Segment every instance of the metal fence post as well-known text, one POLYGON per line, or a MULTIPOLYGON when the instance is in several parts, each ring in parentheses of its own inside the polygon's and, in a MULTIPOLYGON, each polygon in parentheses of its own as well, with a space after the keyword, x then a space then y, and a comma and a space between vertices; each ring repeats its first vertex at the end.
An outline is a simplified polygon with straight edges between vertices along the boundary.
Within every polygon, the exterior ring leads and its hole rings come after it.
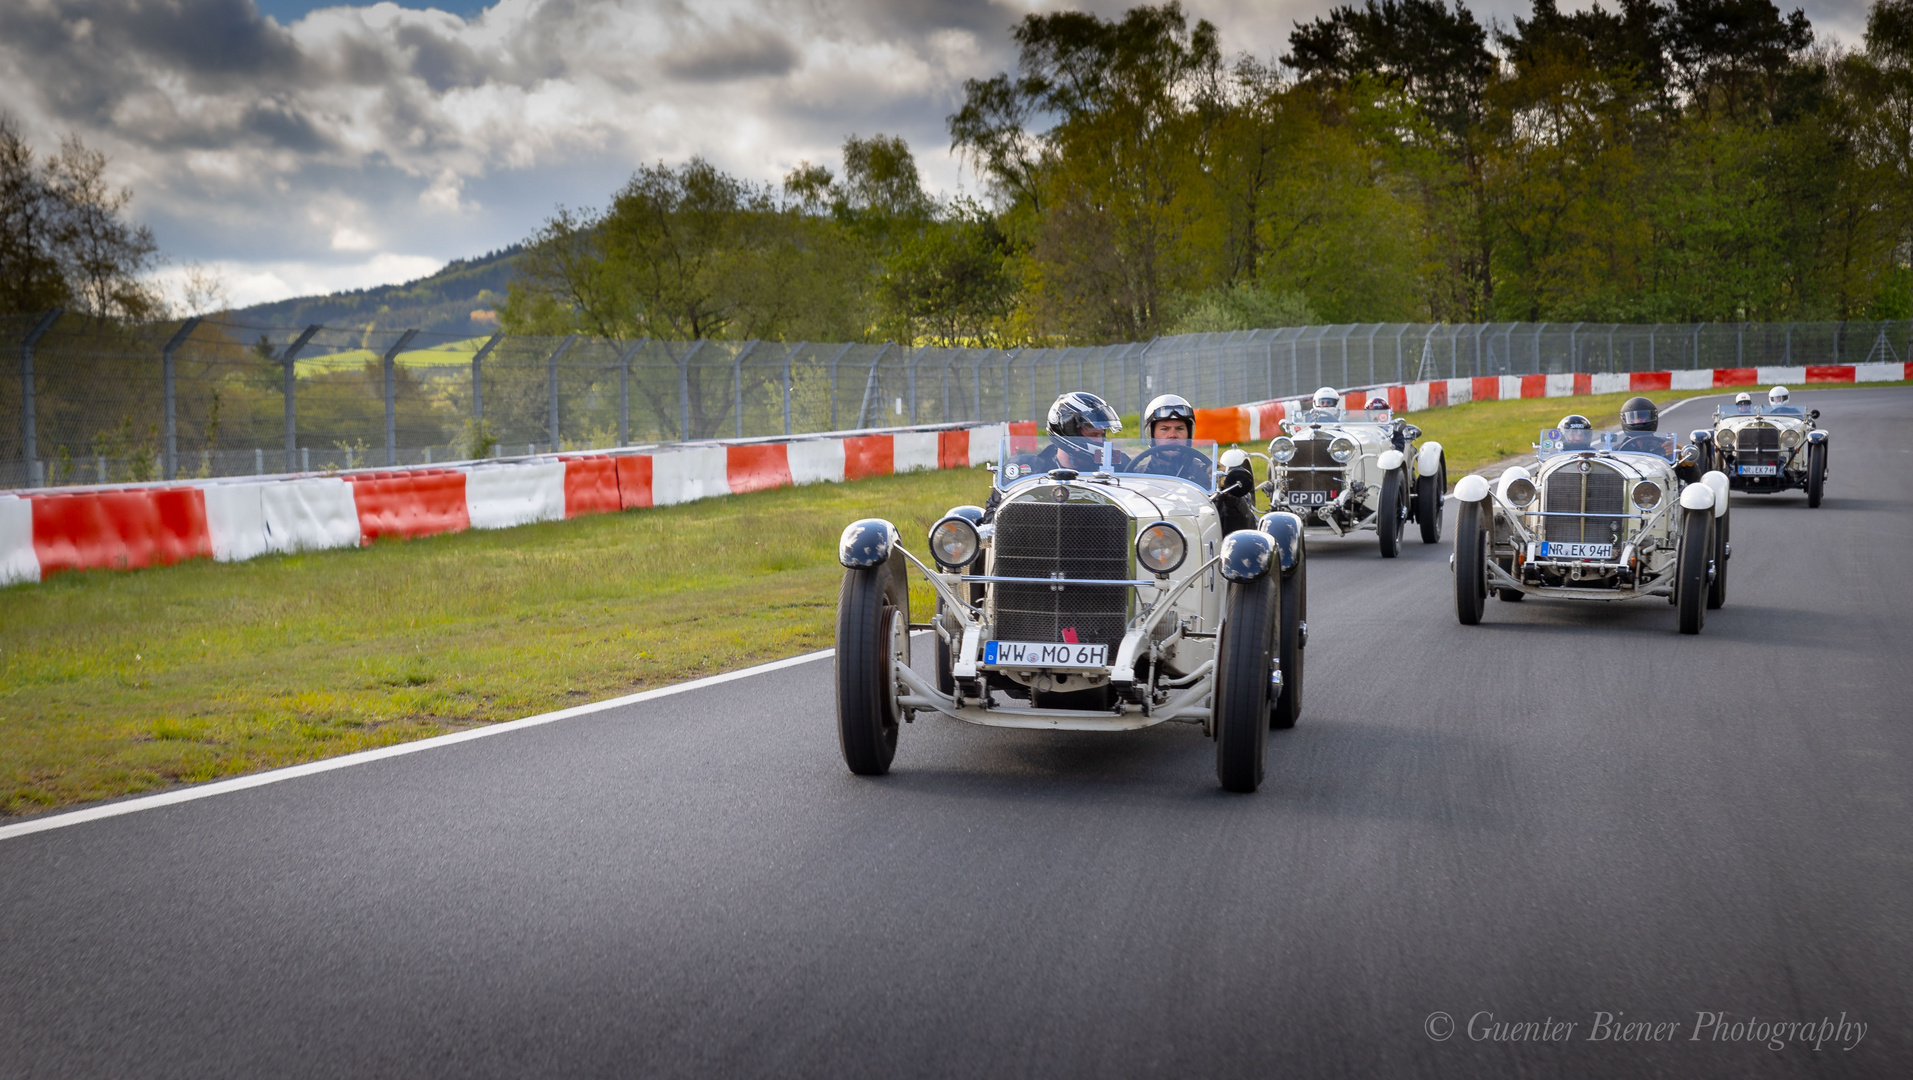
POLYGON ((839 430, 838 409, 838 367, 841 360, 852 347, 853 343, 846 343, 837 352, 828 363, 830 410, 830 431, 839 430))
POLYGON ((27 471, 26 486, 33 487, 45 486, 37 457, 37 437, 35 407, 35 379, 33 365, 33 349, 38 340, 48 332, 64 312, 64 308, 55 308, 46 314, 24 338, 20 350, 22 393, 22 424, 24 463, 27 471))
POLYGON ((788 438, 792 433, 792 397, 794 392, 793 373, 793 363, 795 355, 807 343, 801 341, 788 348, 783 360, 783 369, 782 396, 784 433, 788 438))
POLYGON ((640 339, 622 353, 619 358, 620 412, 619 445, 624 446, 630 444, 629 429, 629 386, 630 364, 635 354, 647 344, 649 340, 646 336, 640 339))
POLYGON ((560 420, 557 366, 560 359, 578 339, 579 334, 572 334, 565 338, 548 359, 548 437, 553 453, 559 452, 560 444, 560 420))
POLYGON ((475 455, 478 442, 482 437, 483 414, 482 379, 482 362, 503 338, 503 332, 493 334, 487 342, 476 351, 471 362, 472 405, 474 430, 474 443, 473 450, 475 455))
POLYGON ((857 424, 857 430, 864 429, 868 404, 877 381, 878 367, 882 359, 886 354, 893 343, 885 342, 876 355, 871 361, 861 402, 857 424))
POLYGON ((744 359, 754 351, 761 342, 757 339, 753 339, 745 344, 733 357, 733 379, 735 426, 736 436, 741 439, 744 435, 742 380, 742 366, 744 359))
POLYGON ((395 375, 395 358, 418 334, 418 329, 407 329, 385 353, 382 359, 384 386, 386 461, 388 467, 397 467, 395 375))
POLYGON ((688 381, 689 362, 704 345, 707 339, 696 339, 677 362, 679 378, 680 427, 678 433, 679 441, 687 441, 690 437, 690 411, 688 381))
POLYGON ((1004 381, 1005 399, 1004 418, 1006 422, 1013 421, 1012 407, 1011 403, 1013 399, 1013 364, 1015 359, 1023 350, 1019 349, 1005 352, 1004 359, 1004 381))
POLYGON ((286 469, 288 473, 299 471, 296 422, 296 374, 295 363, 297 356, 322 327, 322 324, 312 324, 307 327, 297 339, 286 347, 279 358, 283 366, 286 469))
POLYGON ((201 322, 203 317, 195 316, 185 320, 162 350, 163 430, 164 447, 163 478, 169 482, 177 478, 176 398, 175 383, 175 353, 201 322))
POLYGON ((917 350, 916 354, 906 360, 906 392, 909 397, 909 409, 908 414, 910 424, 915 425, 918 420, 918 406, 916 388, 916 375, 917 365, 928 352, 929 346, 923 346, 917 350))

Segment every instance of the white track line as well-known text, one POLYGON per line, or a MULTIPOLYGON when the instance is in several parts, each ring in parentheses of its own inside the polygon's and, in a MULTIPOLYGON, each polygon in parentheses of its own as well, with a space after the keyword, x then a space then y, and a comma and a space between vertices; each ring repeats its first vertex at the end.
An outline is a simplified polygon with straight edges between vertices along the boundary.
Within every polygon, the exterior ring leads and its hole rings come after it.
POLYGON ((164 807, 429 750, 658 699, 760 675, 832 657, 835 649, 825 650, 607 700, 454 733, 152 795, 49 816, 0 827, 0 841, 92 821, 164 807))

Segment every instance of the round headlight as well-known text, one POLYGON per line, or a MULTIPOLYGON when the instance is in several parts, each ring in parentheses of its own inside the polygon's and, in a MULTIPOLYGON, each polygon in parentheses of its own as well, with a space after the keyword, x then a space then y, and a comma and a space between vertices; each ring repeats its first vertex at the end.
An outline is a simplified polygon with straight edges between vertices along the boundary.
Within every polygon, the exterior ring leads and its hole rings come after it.
POLYGON ((1632 500, 1637 507, 1644 511, 1653 509, 1660 501, 1662 497, 1662 490, 1658 485, 1650 481, 1641 481, 1634 486, 1631 495, 1632 500))
POLYGON ((1799 431, 1795 429, 1788 429, 1782 432, 1780 441, 1785 448, 1791 449, 1797 447, 1802 439, 1799 431))
POLYGON ((1332 460, 1338 463, 1345 463, 1355 456, 1358 448, 1355 442, 1343 436, 1337 436, 1329 445, 1329 454, 1332 460))
POLYGON ((965 518, 953 516, 938 521, 930 531, 929 544, 933 559, 944 568, 954 570, 967 566, 975 557, 980 546, 980 539, 976 527, 965 518))
POLYGON ((1174 525, 1165 521, 1158 521, 1139 531, 1135 546, 1138 563, 1152 573, 1165 574, 1174 571, 1183 563, 1187 555, 1187 544, 1182 532, 1174 525))
POLYGON ((1510 482, 1506 492, 1508 500, 1516 506, 1525 507, 1534 500, 1536 493, 1536 487, 1530 479, 1523 477, 1518 477, 1510 482))
POLYGON ((1286 463, 1292 460, 1296 451, 1296 446, 1293 440, 1286 436, 1274 438, 1269 446, 1269 455, 1271 459, 1279 463, 1286 463))

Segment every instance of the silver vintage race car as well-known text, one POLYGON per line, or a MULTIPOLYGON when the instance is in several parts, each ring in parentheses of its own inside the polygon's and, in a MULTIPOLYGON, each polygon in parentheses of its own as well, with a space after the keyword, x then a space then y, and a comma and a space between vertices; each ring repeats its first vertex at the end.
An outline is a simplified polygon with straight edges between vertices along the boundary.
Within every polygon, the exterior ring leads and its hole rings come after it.
POLYGON ((1731 490, 1753 493, 1773 493, 1795 489, 1807 492, 1807 506, 1816 508, 1822 503, 1830 449, 1828 432, 1817 428, 1818 410, 1805 411, 1790 403, 1787 388, 1776 385, 1761 401, 1746 393, 1739 394, 1732 405, 1716 409, 1712 428, 1694 431, 1692 440, 1711 449, 1711 465, 1727 476, 1731 490))
POLYGON ((1299 418, 1282 421, 1283 434, 1269 443, 1270 480, 1263 485, 1274 506, 1298 514, 1308 526, 1341 536, 1361 529, 1377 532, 1382 557, 1396 558, 1407 521, 1417 522, 1423 543, 1439 543, 1446 478, 1444 450, 1438 442, 1416 443, 1421 429, 1393 415, 1384 402, 1371 402, 1371 408, 1345 411, 1335 390, 1323 388, 1299 418))
POLYGON ((878 518, 854 522, 843 532, 836 660, 838 726, 844 759, 852 772, 869 776, 889 770, 901 725, 929 712, 984 726, 1099 731, 1133 730, 1170 721, 1198 725, 1216 740, 1218 778, 1228 791, 1254 791, 1263 777, 1268 730, 1293 726, 1300 712, 1307 607, 1303 523, 1291 513, 1266 514, 1256 527, 1222 535, 1215 503, 1218 463, 1215 443, 1080 438, 1046 435, 1005 439, 995 467, 996 506, 992 522, 976 507, 957 507, 932 527, 928 539, 932 566, 904 549, 895 526, 878 518), (907 570, 914 565, 934 588, 937 610, 931 622, 910 622, 907 570), (929 678, 911 669, 911 629, 935 633, 935 671, 929 678))
POLYGON ((1490 590, 1507 602, 1533 595, 1599 601, 1662 595, 1677 607, 1680 633, 1699 633, 1707 611, 1724 604, 1729 557, 1728 478, 1718 471, 1699 473, 1700 447, 1677 447, 1673 434, 1654 431, 1601 432, 1554 428, 1541 431, 1536 468, 1511 467, 1493 484, 1477 475, 1463 477, 1453 494, 1459 504, 1453 561, 1457 615, 1464 626, 1481 622, 1490 590))

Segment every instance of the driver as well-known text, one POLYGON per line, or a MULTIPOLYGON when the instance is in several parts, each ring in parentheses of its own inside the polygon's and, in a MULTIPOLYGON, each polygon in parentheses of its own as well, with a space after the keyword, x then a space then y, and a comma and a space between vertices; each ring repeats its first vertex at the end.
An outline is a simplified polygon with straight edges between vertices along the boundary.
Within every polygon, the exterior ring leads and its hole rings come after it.
MULTIPOLYGON (((1021 457, 1018 463, 1029 467, 1032 472, 1045 472, 1057 468, 1073 469, 1080 473, 1096 471, 1102 467, 1103 441, 1110 432, 1120 432, 1123 424, 1114 409, 1099 396, 1083 391, 1072 391, 1059 396, 1048 410, 1047 426, 1052 438, 1051 444, 1032 454, 1021 457)), ((978 524, 992 523, 995 510, 1002 500, 1002 490, 994 485, 978 524)), ((1112 468, 1119 471, 1128 463, 1128 455, 1112 448, 1112 468)))
MULTIPOLYGON (((1192 441, 1195 415, 1194 407, 1181 396, 1165 394, 1153 399, 1145 409, 1142 423, 1145 434, 1163 448, 1192 441)), ((1229 470, 1213 499, 1224 535, 1242 529, 1255 529, 1256 513, 1253 501, 1254 479, 1252 470, 1245 463, 1229 470)), ((1190 447, 1185 453, 1173 455, 1183 460, 1164 463, 1162 471, 1206 485, 1215 466, 1208 456, 1190 447)))
POLYGON ((1342 419, 1342 396, 1332 387, 1322 386, 1312 395, 1309 408, 1305 412, 1304 421, 1314 423, 1333 423, 1342 419))
POLYGON ((1649 398, 1636 396, 1625 402, 1621 409, 1622 436, 1616 449, 1623 451, 1632 451, 1659 453, 1662 447, 1662 440, 1650 434, 1658 431, 1658 406, 1649 398))
POLYGON ((1563 451, 1581 451, 1591 449, 1594 437, 1594 431, 1590 420, 1582 414, 1571 414, 1562 418, 1557 426, 1562 432, 1563 451))
POLYGON ((1788 389, 1784 386, 1776 385, 1770 389, 1767 396, 1768 402, 1767 412, 1778 414, 1799 414, 1800 410, 1796 407, 1790 405, 1790 395, 1788 389))

